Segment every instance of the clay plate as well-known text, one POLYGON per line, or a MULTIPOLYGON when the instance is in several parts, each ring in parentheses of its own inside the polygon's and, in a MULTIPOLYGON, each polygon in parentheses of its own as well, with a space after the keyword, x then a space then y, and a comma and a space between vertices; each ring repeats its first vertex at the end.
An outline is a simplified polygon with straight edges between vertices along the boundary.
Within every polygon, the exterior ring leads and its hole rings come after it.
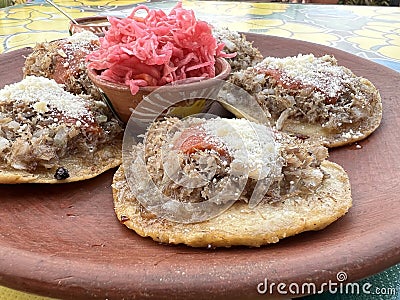
MULTIPOLYGON (((258 248, 235 247, 230 249, 195 249, 184 246, 171 246, 158 244, 149 239, 141 238, 118 222, 114 214, 110 186, 114 170, 88 181, 63 185, 0 185, 0 284, 17 289, 64 299, 116 298, 199 299, 225 298, 229 299, 266 298, 257 292, 257 285, 266 279, 271 283, 293 283, 313 282, 317 285, 331 281, 336 282, 336 274, 341 271, 346 272, 348 277, 347 282, 358 280, 400 262, 400 226, 398 193, 400 168, 400 120, 396 85, 400 80, 400 74, 383 66, 332 48, 289 39, 252 34, 247 35, 261 49, 264 55, 280 56, 295 55, 299 53, 334 54, 340 63, 352 69, 355 73, 371 80, 380 89, 384 110, 382 123, 378 130, 367 139, 359 143, 359 148, 354 145, 331 150, 331 160, 340 164, 347 170, 351 180, 354 206, 346 216, 322 231, 305 233, 283 240, 277 244, 258 248)), ((0 55, 0 86, 22 79, 21 69, 29 49, 23 49, 0 55)))

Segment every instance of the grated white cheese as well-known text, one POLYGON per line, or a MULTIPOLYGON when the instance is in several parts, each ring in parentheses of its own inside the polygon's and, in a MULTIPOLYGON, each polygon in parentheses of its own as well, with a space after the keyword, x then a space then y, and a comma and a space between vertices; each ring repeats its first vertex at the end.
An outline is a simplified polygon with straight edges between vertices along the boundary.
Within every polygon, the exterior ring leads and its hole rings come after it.
POLYGON ((99 40, 99 38, 97 35, 90 31, 85 30, 85 31, 75 33, 67 38, 68 41, 73 43, 77 43, 81 42, 85 43, 89 42, 93 40, 99 40))
POLYGON ((64 116, 77 119, 86 116, 91 115, 86 107, 87 103, 84 99, 63 90, 63 88, 53 80, 44 77, 28 76, 26 78, 19 82, 5 86, 0 92, 0 101, 4 101, 11 100, 15 102, 23 103, 30 106, 39 113, 44 113, 52 109, 54 109, 62 113, 64 116))
POLYGON ((59 52, 61 51, 60 56, 65 59, 64 65, 67 67, 72 66, 71 68, 77 68, 73 66, 77 64, 81 69, 85 68, 85 57, 95 49, 99 48, 99 37, 93 33, 88 31, 79 32, 74 34, 66 39, 66 43, 62 45, 63 49, 60 49, 59 52), (80 58, 80 54, 76 53, 81 52, 85 55, 80 58))
POLYGON ((216 137, 222 141, 223 145, 227 148, 229 153, 233 156, 235 162, 239 162, 247 167, 249 171, 249 177, 256 179, 264 178, 269 175, 270 171, 273 170, 277 162, 278 145, 271 130, 267 127, 263 125, 254 123, 244 119, 228 119, 216 118, 208 120, 202 126, 210 137, 216 137))
POLYGON ((281 58, 271 57, 266 57, 259 66, 260 67, 266 66, 267 68, 281 71, 281 81, 286 84, 299 83, 305 86, 312 86, 327 96, 333 98, 338 96, 344 91, 345 83, 350 83, 354 78, 348 73, 344 67, 337 65, 337 61, 332 56, 326 55, 320 57, 316 57, 312 54, 305 55, 300 54, 297 56, 281 58))

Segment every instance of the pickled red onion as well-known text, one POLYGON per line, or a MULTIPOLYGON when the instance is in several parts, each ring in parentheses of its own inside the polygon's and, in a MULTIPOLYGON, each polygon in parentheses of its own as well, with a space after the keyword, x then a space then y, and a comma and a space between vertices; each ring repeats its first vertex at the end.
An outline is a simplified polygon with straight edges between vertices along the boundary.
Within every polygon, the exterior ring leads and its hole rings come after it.
POLYGON ((225 54, 222 50, 225 44, 219 44, 213 36, 211 27, 208 23, 196 19, 193 11, 181 8, 183 3, 179 2, 168 15, 161 10, 151 9, 144 5, 137 6, 127 18, 108 17, 111 27, 100 40, 101 47, 97 50, 88 55, 88 67, 98 71, 102 79, 112 82, 129 86, 132 94, 136 94, 140 86, 159 86, 179 80, 190 78, 211 78, 215 76, 215 57, 231 57, 236 54, 225 54), (145 10, 147 14, 145 17, 140 17, 135 14, 140 10, 145 10))

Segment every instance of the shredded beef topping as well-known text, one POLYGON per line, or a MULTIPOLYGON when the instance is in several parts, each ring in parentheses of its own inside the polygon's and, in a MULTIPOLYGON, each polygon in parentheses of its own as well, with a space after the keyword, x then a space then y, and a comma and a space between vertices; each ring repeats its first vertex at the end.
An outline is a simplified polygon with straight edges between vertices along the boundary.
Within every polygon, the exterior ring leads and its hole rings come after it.
POLYGON ((34 47, 33 51, 26 59, 23 71, 25 76, 35 75, 53 79, 59 84, 63 84, 66 90, 75 94, 86 94, 91 96, 98 100, 100 99, 100 95, 97 89, 88 77, 86 65, 86 56, 101 46, 97 36, 87 31, 83 31, 75 34, 68 38, 47 42, 39 43, 34 47))
POLYGON ((61 158, 73 155, 77 156, 88 157, 104 144, 111 143, 116 139, 121 137, 122 130, 116 120, 112 119, 108 110, 104 103, 93 99, 80 97, 64 91, 55 81, 42 77, 29 76, 20 82, 4 87, 0 92, 0 160, 12 168, 22 170, 32 171, 38 168, 51 168, 57 166, 61 158))
POLYGON ((300 54, 296 57, 277 58, 268 57, 254 67, 234 73, 230 78, 231 82, 243 88, 254 95, 259 104, 270 114, 278 129, 283 128, 285 120, 290 119, 320 125, 328 131, 333 132, 341 132, 344 126, 354 126, 364 120, 372 114, 370 101, 375 98, 377 92, 366 79, 356 76, 348 69, 342 66, 338 66, 335 58, 327 55, 318 58, 311 54, 307 55, 300 54))
MULTIPOLYGON (((183 202, 201 202, 210 199, 216 195, 227 185, 232 185, 232 190, 237 187, 234 182, 238 178, 232 175, 232 170, 236 168, 235 164, 235 151, 229 150, 229 145, 225 148, 229 156, 220 154, 218 142, 208 140, 207 147, 197 147, 199 140, 193 144, 191 151, 187 151, 187 145, 183 146, 184 151, 176 151, 173 156, 179 163, 179 167, 171 170, 165 159, 166 152, 171 153, 171 149, 176 149, 180 143, 176 141, 177 133, 170 134, 171 129, 175 127, 181 128, 182 121, 175 118, 169 118, 165 120, 153 123, 149 128, 145 136, 145 159, 147 169, 154 182, 162 191, 165 195, 183 202), (197 179, 198 186, 186 184, 189 177, 192 182, 193 178, 197 179)), ((329 155, 325 147, 282 133, 274 132, 273 135, 276 141, 277 153, 273 163, 277 165, 278 172, 272 170, 269 174, 268 190, 263 201, 271 202, 280 201, 284 195, 299 193, 307 194, 314 191, 322 182, 326 176, 320 167, 321 162, 329 155)), ((244 190, 238 195, 238 200, 248 202, 258 180, 263 180, 262 176, 248 176, 244 190)), ((190 127, 191 135, 182 135, 186 138, 191 137, 194 129, 190 127)), ((199 133, 198 137, 204 137, 204 128, 199 133)), ((133 147, 138 148, 144 147, 141 143, 133 147)), ((191 126, 199 126, 199 122, 191 126)), ((268 165, 268 161, 263 162, 268 165)))
POLYGON ((227 53, 236 53, 236 56, 227 59, 231 66, 232 71, 238 71, 253 66, 262 61, 263 57, 260 51, 255 47, 254 47, 252 42, 248 41, 244 35, 239 33, 235 31, 232 31, 227 28, 221 28, 213 27, 213 34, 219 42, 224 44, 223 50, 227 53))

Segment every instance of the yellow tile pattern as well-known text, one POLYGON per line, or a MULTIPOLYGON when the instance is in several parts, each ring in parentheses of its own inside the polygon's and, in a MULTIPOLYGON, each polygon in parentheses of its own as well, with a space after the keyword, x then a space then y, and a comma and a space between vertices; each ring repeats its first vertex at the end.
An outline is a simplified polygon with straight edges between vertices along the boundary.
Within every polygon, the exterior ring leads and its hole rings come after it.
MULTIPOLYGON (((248 31, 309 41, 335 47, 376 60, 393 60, 400 65, 400 10, 396 8, 380 7, 336 6, 327 10, 327 6, 310 5, 304 6, 292 4, 272 3, 257 3, 225 1, 192 1, 188 0, 183 2, 184 7, 194 10, 197 15, 218 26, 229 26, 232 30, 248 31), (345 31, 353 33, 348 35, 345 31)), ((10 7, 0 10, 0 52, 11 51, 26 46, 32 46, 43 37, 48 40, 68 36, 68 20, 42 0, 26 4, 10 7)), ((118 14, 119 8, 126 14, 133 6, 147 1, 75 0, 56 0, 55 2, 73 17, 81 17, 100 14, 118 14)), ((171 8, 177 1, 171 1, 167 3, 145 3, 152 7, 171 8)))

